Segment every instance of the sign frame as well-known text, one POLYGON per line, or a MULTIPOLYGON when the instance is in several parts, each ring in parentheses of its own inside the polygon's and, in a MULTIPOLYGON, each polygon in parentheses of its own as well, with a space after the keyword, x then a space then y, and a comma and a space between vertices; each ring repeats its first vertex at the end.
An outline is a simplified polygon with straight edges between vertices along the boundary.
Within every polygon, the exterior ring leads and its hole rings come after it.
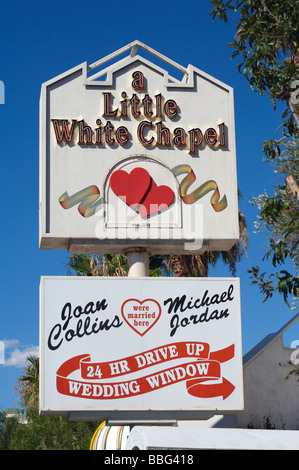
MULTIPOLYGON (((163 421, 188 420, 204 419, 216 414, 230 413, 243 410, 244 406, 243 389, 242 343, 241 338, 240 288, 240 283, 238 278, 154 278, 150 277, 142 278, 114 277, 86 277, 54 276, 45 276, 41 278, 40 289, 40 345, 41 349, 40 358, 40 415, 66 415, 75 420, 93 420, 102 419, 110 421, 123 423, 128 422, 132 423, 137 422, 163 421), (227 356, 225 360, 224 370, 230 370, 230 374, 234 376, 233 382, 237 384, 235 389, 230 392, 237 398, 232 399, 228 397, 229 405, 223 405, 226 398, 222 397, 222 399, 208 398, 208 400, 201 398, 201 405, 195 406, 193 399, 186 405, 190 397, 183 399, 183 404, 172 406, 163 406, 163 400, 165 400, 165 395, 162 401, 162 405, 147 406, 149 405, 139 406, 132 405, 132 400, 128 406, 125 404, 123 399, 120 400, 120 406, 118 406, 119 401, 114 399, 111 404, 107 405, 107 400, 94 400, 91 406, 89 401, 88 406, 82 405, 83 399, 79 397, 70 397, 67 399, 63 398, 59 405, 60 396, 66 392, 57 392, 57 396, 51 397, 53 390, 53 383, 54 377, 50 380, 49 375, 53 376, 53 372, 56 368, 56 386, 60 388, 59 381, 63 380, 62 387, 64 387, 63 383, 68 383, 67 374, 70 374, 70 357, 75 355, 76 357, 83 352, 82 348, 78 347, 78 343, 74 345, 65 342, 65 346, 59 351, 52 347, 52 352, 50 353, 49 343, 50 345, 49 325, 54 325, 60 314, 47 305, 50 299, 56 303, 58 298, 68 298, 69 293, 75 290, 77 295, 81 296, 85 299, 87 291, 94 292, 100 292, 99 285, 106 286, 110 285, 113 292, 117 289, 118 296, 127 293, 127 299, 132 300, 131 292, 135 292, 136 299, 138 299, 138 295, 136 291, 136 286, 144 292, 153 285, 164 292, 169 292, 174 291, 176 294, 183 286, 190 294, 195 285, 202 288, 202 293, 205 288, 209 287, 214 293, 210 300, 214 299, 213 303, 216 302, 216 295, 219 302, 219 304, 228 302, 227 306, 227 314, 228 320, 223 316, 224 321, 230 321, 233 328, 230 327, 229 332, 230 338, 235 337, 235 346, 233 356, 227 356), (49 354, 54 354, 56 365, 51 364, 52 358, 49 362, 49 354), (229 312, 235 317, 232 321, 229 317, 229 312), (74 404, 77 398, 80 400, 80 405, 74 404), (46 294, 47 287, 52 283, 50 290, 46 294), (220 294, 220 286, 223 285, 223 290, 220 294), (69 371, 64 375, 63 369, 69 371), (234 362, 229 365, 226 365, 232 360, 234 362), (49 311, 51 314, 51 320, 49 320, 49 311), (191 283, 193 283, 193 287, 191 289, 191 283), (223 406, 219 406, 220 401, 223 406), (52 295, 55 291, 55 296, 52 295), (47 294, 50 297, 46 298, 47 294), (58 375, 58 370, 61 371, 58 375), (233 286, 233 288, 227 286, 233 286), (57 370, 57 364, 59 365, 57 370)), ((134 347, 137 347, 132 356, 139 357, 139 364, 144 353, 149 350, 148 346, 152 341, 156 349, 161 346, 170 343, 178 344, 186 342, 186 338, 195 341, 193 332, 183 336, 189 327, 183 329, 183 318, 180 331, 183 332, 176 336, 177 332, 167 341, 160 341, 165 334, 165 325, 168 319, 167 315, 164 310, 159 321, 164 321, 161 324, 161 330, 157 328, 159 324, 157 320, 153 324, 157 327, 154 333, 154 325, 151 332, 137 332, 124 321, 124 315, 122 318, 122 326, 126 331, 125 335, 129 338, 130 345, 125 345, 125 350, 119 340, 116 340, 119 356, 119 358, 109 356, 111 350, 106 357, 96 359, 107 363, 107 357, 111 357, 108 362, 112 363, 116 358, 119 363, 123 361, 125 356, 128 356, 128 351, 134 351, 134 347), (142 349, 137 349, 142 343, 142 349), (181 343, 182 338, 185 338, 183 342, 181 343)), ((200 325, 204 334, 207 338, 216 336, 214 331, 213 336, 204 323, 204 319, 200 325)), ((57 322, 56 329, 52 329, 52 336, 53 341, 52 346, 59 338, 55 335, 59 330, 57 322)), ((214 324, 218 332, 216 337, 221 329, 221 335, 223 335, 223 329, 216 319, 214 324)), ((68 317, 69 325, 76 318, 75 309, 73 314, 68 317)), ((220 340, 218 336, 218 343, 225 346, 229 340, 225 338, 220 340)), ((178 389, 172 395, 168 390, 167 401, 172 400, 178 389)), ((153 390, 156 395, 155 401, 159 396, 160 390, 153 390)), ((105 340, 102 335, 101 347, 105 347, 105 340)), ((215 344, 211 344, 211 353, 213 348, 215 356, 215 344)), ((177 383, 172 383, 169 389, 173 387, 177 387, 177 383)), ((144 401, 149 396, 150 392, 144 395, 144 401)), ((209 292, 202 297, 202 303, 204 298, 209 295, 209 292)), ((84 347, 83 347, 85 356, 88 348, 84 347)), ((89 343, 93 344, 91 350, 95 346, 88 337, 89 343)), ((197 341, 201 342, 202 340, 199 334, 197 341)), ((217 362, 221 363, 222 360, 218 356, 217 362)), ((122 332, 121 338, 124 342, 125 338, 122 332)), ((163 366, 170 367, 166 361, 163 366)), ((224 380, 223 371, 220 378, 224 380)), ((176 402, 181 403, 182 397, 176 402)), ((196 327, 196 323, 192 328, 193 331, 196 327)), ((223 350, 229 350, 226 346, 223 350)), ((140 306, 144 302, 139 302, 140 306)), ((219 378, 214 380, 219 382, 219 378)), ((148 354, 148 357, 154 357, 148 354)), ((185 306, 188 304, 186 300, 185 306)), ((179 367, 183 367, 181 363, 179 367)), ((164 370, 160 368, 156 370, 164 370)), ((229 374, 227 377, 230 380, 229 374)))
MULTIPOLYGON (((40 105, 40 232, 39 236, 41 249, 66 249, 72 253, 121 253, 133 247, 143 247, 153 254, 192 253, 202 253, 207 250, 228 251, 239 239, 236 162, 233 89, 191 65, 185 68, 138 41, 135 41, 89 66, 85 62, 44 83, 41 90, 40 105), (210 84, 221 94, 225 95, 223 109, 229 125, 222 137, 226 142, 225 150, 210 150, 214 147, 212 134, 206 136, 205 152, 215 157, 216 153, 230 159, 226 177, 225 190, 218 188, 218 181, 213 181, 212 187, 202 199, 187 206, 184 197, 194 193, 198 187, 202 187, 206 182, 191 166, 199 163, 199 155, 193 155, 185 173, 178 157, 188 150, 166 148, 165 141, 162 151, 157 145, 154 150, 135 141, 135 136, 130 149, 120 144, 116 150, 106 144, 104 151, 117 156, 112 158, 110 167, 105 169, 102 186, 90 180, 88 188, 97 188, 98 194, 89 193, 86 198, 103 197, 104 226, 97 233, 99 222, 92 224, 89 219, 84 221, 86 229, 74 233, 74 226, 83 226, 76 207, 64 208, 65 198, 70 199, 84 189, 78 184, 71 188, 71 177, 69 173, 62 175, 59 166, 52 172, 53 159, 52 155, 53 127, 55 118, 61 126, 62 119, 75 119, 79 127, 80 111, 74 108, 73 114, 69 111, 63 116, 60 111, 53 115, 51 109, 55 107, 51 100, 51 93, 58 93, 55 98, 58 103, 61 98, 57 90, 66 84, 79 80, 81 85, 91 92, 100 88, 102 95, 110 96, 106 104, 106 114, 113 114, 115 106, 112 101, 113 83, 120 71, 133 66, 133 64, 153 70, 163 78, 165 94, 185 92, 187 97, 195 88, 195 81, 200 79, 202 83, 210 84), (141 223, 113 232, 106 217, 110 203, 106 198, 107 186, 112 171, 121 163, 127 164, 126 159, 133 159, 137 157, 143 166, 151 163, 157 176, 162 171, 176 171, 175 175, 179 191, 173 186, 177 213, 184 214, 182 219, 176 219, 177 229, 159 222, 157 226, 151 225, 148 219, 141 223), (139 47, 184 74, 182 81, 170 76, 168 72, 141 56, 135 55, 139 47), (217 203, 226 199, 226 192, 230 190, 228 207, 222 212, 218 212, 215 219, 213 209, 210 215, 202 205, 209 205, 213 198, 217 203), (92 73, 99 67, 129 50, 131 55, 102 70, 92 73), (169 156, 171 152, 175 152, 177 164, 171 167, 163 162, 163 153, 169 156), (190 177, 193 182, 186 195, 182 192, 183 180, 190 177), (63 180, 69 183, 60 185, 60 192, 55 195, 55 204, 53 198, 55 180, 63 180), (191 221, 201 220, 199 224, 191 228, 191 221), (219 221, 219 230, 214 228, 218 226, 215 220, 219 221), (107 74, 106 80, 101 78, 107 74)), ((171 98, 166 111, 169 121, 177 119, 175 104, 171 98)), ((186 129, 191 144, 191 133, 198 132, 196 119, 193 116, 186 129)), ((220 128, 223 116, 219 116, 214 125, 219 131, 217 147, 221 147, 220 128)), ((88 154, 87 161, 93 158, 86 145, 82 145, 82 153, 88 154)), ((83 122, 85 116, 81 116, 81 132, 85 132, 83 122)), ((211 125, 212 116, 206 118, 207 126, 211 125)), ((125 133, 119 133, 119 139, 125 141, 125 133)), ((72 88, 68 97, 67 102, 72 102, 72 88)), ((66 154, 68 159, 73 150, 69 147, 66 154)), ((205 102, 203 112, 207 113, 208 106, 205 102)), ((197 147, 197 135, 192 145, 197 147)), ((147 130, 152 122, 147 120, 147 130)), ((216 160, 212 168, 217 169, 216 160)), ((181 120, 174 124, 181 126, 181 120)), ((119 120, 118 124, 127 124, 119 120)), ((98 114, 102 120, 104 115, 98 114)))

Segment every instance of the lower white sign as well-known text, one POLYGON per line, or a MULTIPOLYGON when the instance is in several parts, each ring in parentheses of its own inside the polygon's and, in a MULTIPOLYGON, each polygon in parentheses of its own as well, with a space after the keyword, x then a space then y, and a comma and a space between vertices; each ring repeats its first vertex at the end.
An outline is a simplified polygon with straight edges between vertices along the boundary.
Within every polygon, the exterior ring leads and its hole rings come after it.
POLYGON ((41 282, 41 308, 40 331, 41 342, 40 373, 40 413, 61 415, 75 412, 100 414, 103 419, 116 418, 121 411, 122 416, 130 416, 137 412, 146 419, 149 412, 167 413, 168 418, 173 412, 173 419, 185 412, 192 412, 192 419, 201 411, 235 411, 243 409, 243 388, 239 278, 144 278, 140 279, 120 277, 42 277, 41 282))

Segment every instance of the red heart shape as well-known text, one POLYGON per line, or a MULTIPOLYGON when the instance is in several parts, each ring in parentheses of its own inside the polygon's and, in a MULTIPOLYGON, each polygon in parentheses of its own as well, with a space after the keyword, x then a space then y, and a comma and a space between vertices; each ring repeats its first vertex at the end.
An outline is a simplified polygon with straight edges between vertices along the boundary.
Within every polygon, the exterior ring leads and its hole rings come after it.
POLYGON ((129 299, 122 303, 121 312, 122 316, 127 324, 137 333, 142 336, 150 330, 159 319, 161 315, 161 306, 156 300, 152 299, 148 299, 141 301, 137 299, 129 299))
POLYGON ((154 181, 146 170, 142 168, 134 168, 129 174, 123 170, 117 170, 113 172, 110 178, 110 186, 114 193, 128 205, 133 209, 139 209, 139 214, 142 218, 146 218, 159 212, 168 207, 172 204, 174 198, 174 194, 171 188, 165 185, 157 186, 154 181))
POLYGON ((167 186, 163 185, 157 186, 152 179, 152 184, 149 191, 141 205, 139 209, 139 213, 142 218, 148 217, 165 209, 171 205, 174 198, 174 194, 171 188, 167 186))
POLYGON ((122 170, 117 170, 113 172, 110 178, 110 186, 114 193, 128 205, 134 209, 138 206, 148 191, 151 184, 151 177, 145 169, 141 168, 135 168, 129 173, 122 170))

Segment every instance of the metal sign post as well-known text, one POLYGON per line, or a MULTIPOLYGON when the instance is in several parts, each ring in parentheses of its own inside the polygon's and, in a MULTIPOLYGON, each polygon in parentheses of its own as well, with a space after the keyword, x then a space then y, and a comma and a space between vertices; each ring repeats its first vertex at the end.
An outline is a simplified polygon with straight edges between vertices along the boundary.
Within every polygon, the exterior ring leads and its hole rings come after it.
POLYGON ((145 277, 149 276, 149 254, 146 249, 133 249, 126 252, 127 258, 128 277, 145 277))

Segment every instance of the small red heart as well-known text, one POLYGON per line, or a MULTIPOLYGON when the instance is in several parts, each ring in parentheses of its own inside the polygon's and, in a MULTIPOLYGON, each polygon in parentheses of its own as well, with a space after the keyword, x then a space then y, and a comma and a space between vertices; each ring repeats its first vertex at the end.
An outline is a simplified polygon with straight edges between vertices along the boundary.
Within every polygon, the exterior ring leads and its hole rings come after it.
POLYGON ((137 207, 145 196, 151 184, 151 177, 145 169, 141 168, 135 168, 129 173, 122 170, 117 170, 113 172, 110 178, 110 186, 114 193, 128 205, 133 208, 133 209, 137 207))
POLYGON ((170 206, 172 203, 174 198, 174 194, 171 188, 167 186, 163 185, 157 186, 152 179, 152 184, 148 193, 145 198, 142 202, 142 204, 139 209, 139 213, 142 218, 145 218, 155 214, 170 206))

